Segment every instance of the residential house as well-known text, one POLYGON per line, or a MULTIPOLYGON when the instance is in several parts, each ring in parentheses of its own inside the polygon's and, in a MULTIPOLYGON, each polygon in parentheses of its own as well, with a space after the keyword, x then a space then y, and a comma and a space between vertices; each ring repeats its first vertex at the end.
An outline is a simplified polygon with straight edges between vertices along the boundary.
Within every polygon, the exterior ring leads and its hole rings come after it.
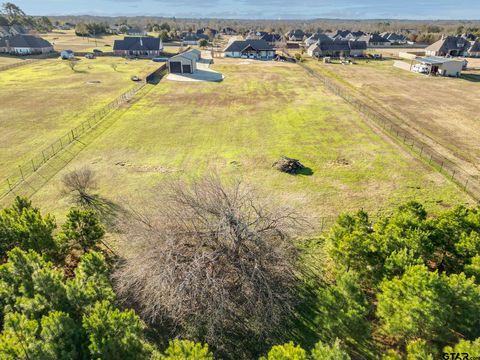
POLYGON ((6 53, 18 55, 43 54, 53 52, 53 47, 51 43, 39 37, 36 37, 32 35, 26 35, 22 34, 20 35, 13 35, 1 38, 0 39, 0 53, 6 53))
POLYGON ((147 35, 147 31, 146 30, 139 27, 131 27, 126 30, 126 35, 131 36, 139 36, 143 37, 147 35))
POLYGON ((386 39, 393 45, 402 45, 407 43, 407 37, 401 34, 384 32, 379 35, 386 39))
POLYGON ((114 54, 118 56, 129 56, 151 58, 155 57, 160 55, 163 49, 163 44, 160 38, 146 37, 126 37, 122 40, 115 40, 114 44, 113 49, 114 54))
POLYGON ((209 38, 207 35, 203 34, 187 33, 183 33, 181 37, 182 43, 184 45, 198 45, 201 40, 209 40, 209 38))
POLYGON ((10 27, 8 26, 0 26, 0 38, 9 36, 11 35, 10 32, 10 27))
POLYGON ((221 33, 225 35, 236 35, 237 33, 237 31, 235 29, 228 27, 221 29, 221 33))
POLYGON ((319 41, 324 41, 333 40, 328 35, 321 33, 316 32, 306 39, 305 42, 306 46, 308 47, 318 42, 319 41))
POLYGON ((465 33, 460 36, 466 39, 466 40, 473 41, 477 40, 477 36, 475 34, 471 33, 465 33))
POLYGON ((313 44, 308 48, 307 53, 312 57, 347 57, 351 56, 358 57, 364 56, 367 48, 366 42, 357 40, 350 41, 337 39, 333 40, 331 39, 329 40, 321 40, 314 44, 313 44))
POLYGON ((245 39, 248 40, 258 40, 268 35, 269 35, 269 33, 264 31, 255 31, 251 30, 246 36, 245 39))
POLYGON ((358 40, 366 42, 368 47, 372 48, 373 47, 387 47, 391 45, 390 41, 386 39, 379 34, 377 33, 373 33, 375 34, 365 35, 361 36, 358 40))
POLYGON ((182 53, 169 58, 168 63, 168 68, 170 73, 185 74, 190 74, 194 73, 197 69, 197 63, 201 58, 201 52, 196 49, 192 49, 182 53))
POLYGON ((224 57, 241 58, 259 59, 266 60, 272 60, 275 56, 275 51, 271 45, 264 40, 236 40, 231 42, 224 50, 224 57))
POLYGON ((476 57, 476 58, 480 57, 480 40, 476 40, 472 42, 471 41, 471 45, 469 48, 467 52, 467 55, 470 57, 476 57))
POLYGON ((299 29, 294 29, 296 30, 291 30, 286 34, 286 38, 290 41, 303 41, 305 36, 305 32, 299 29))
POLYGON ((263 40, 267 42, 269 44, 273 46, 276 44, 277 44, 282 41, 282 36, 278 34, 272 33, 267 33, 263 35, 262 35, 259 40, 263 40))
MULTIPOLYGON (((204 35, 207 31, 213 36, 211 37, 216 37, 218 35, 218 31, 214 29, 208 27, 204 27, 204 28, 199 29, 196 31, 196 35, 204 35)), ((208 35, 206 35, 207 37, 208 39, 208 35)))
POLYGON ((466 56, 471 45, 469 41, 464 38, 460 36, 442 36, 441 40, 440 40, 429 46, 425 50, 426 56, 466 56))
POLYGON ((0 26, 0 37, 4 37, 8 36, 25 34, 29 33, 27 29, 20 25, 14 24, 15 25, 7 26, 0 26))

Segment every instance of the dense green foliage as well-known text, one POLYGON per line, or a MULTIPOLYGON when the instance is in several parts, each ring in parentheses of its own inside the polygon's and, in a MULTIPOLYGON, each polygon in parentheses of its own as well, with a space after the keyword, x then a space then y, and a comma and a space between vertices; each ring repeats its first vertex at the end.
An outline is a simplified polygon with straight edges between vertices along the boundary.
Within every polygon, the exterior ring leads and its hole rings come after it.
POLYGON ((276 345, 269 351, 267 357, 261 357, 260 360, 350 360, 350 357, 343 348, 339 340, 337 338, 332 346, 321 342, 318 342, 311 351, 309 354, 302 347, 291 342, 283 345, 276 345))
POLYGON ((73 278, 65 280, 62 271, 33 251, 24 251, 17 248, 8 253, 8 262, 0 266, 0 302, 3 321, 3 330, 0 336, 0 359, 73 359, 77 358, 122 359, 126 356, 130 359, 147 359, 154 349, 143 340, 143 326, 138 317, 131 311, 121 311, 112 304, 115 296, 108 280, 108 270, 103 256, 95 252, 90 252, 82 256, 73 278))
POLYGON ((479 274, 480 238, 480 210, 475 208, 456 207, 434 217, 428 217, 424 207, 417 203, 409 203, 401 207, 391 215, 372 223, 365 212, 360 211, 355 214, 341 216, 327 238, 324 246, 332 260, 335 281, 320 291, 319 302, 321 331, 327 338, 344 336, 353 354, 367 348, 370 339, 376 338, 376 353, 395 344, 394 348, 385 356, 392 358, 404 354, 413 359, 436 355, 446 346, 453 346, 460 338, 472 341, 480 336, 480 279, 479 274), (327 329, 331 334, 324 334, 327 329), (348 325, 342 327, 336 324, 348 325))
MULTIPOLYGON (((343 360, 369 358, 420 360, 436 359, 443 353, 468 353, 471 357, 480 355, 480 213, 478 208, 457 207, 430 218, 423 207, 416 203, 408 203, 390 215, 372 223, 365 212, 341 216, 329 233, 314 245, 319 251, 312 257, 319 272, 304 275, 311 290, 313 311, 309 313, 314 341, 310 346, 299 337, 300 345, 290 342, 272 347, 261 360, 343 360)), ((170 341, 164 351, 157 350, 164 342, 157 336, 149 340, 145 335, 146 326, 133 310, 119 308, 109 279, 111 268, 106 260, 103 239, 105 230, 94 210, 71 208, 60 228, 50 214, 44 215, 26 199, 17 198, 11 206, 0 211, 0 325, 0 359, 176 359, 212 360, 214 356, 207 345, 199 342, 203 338, 170 341)), ((303 300, 299 306, 307 306, 303 300)))

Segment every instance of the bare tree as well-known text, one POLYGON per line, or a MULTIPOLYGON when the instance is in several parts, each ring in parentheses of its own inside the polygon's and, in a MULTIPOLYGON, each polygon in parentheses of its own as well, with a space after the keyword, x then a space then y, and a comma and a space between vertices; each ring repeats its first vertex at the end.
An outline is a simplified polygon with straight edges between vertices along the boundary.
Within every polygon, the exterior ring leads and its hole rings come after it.
POLYGON ((72 196, 75 202, 79 205, 84 206, 88 206, 92 204, 96 201, 96 197, 93 194, 93 192, 96 188, 95 173, 88 167, 84 167, 70 172, 63 176, 62 180, 64 187, 64 193, 72 196))
POLYGON ((77 61, 75 59, 71 59, 67 61, 67 66, 73 71, 77 71, 75 70, 77 63, 77 61))
POLYGON ((113 275, 119 296, 136 308, 146 321, 160 325, 174 325, 175 335, 187 337, 208 342, 222 357, 249 358, 253 355, 247 351, 261 351, 263 346, 267 346, 292 312, 294 300, 296 250, 292 243, 292 230, 298 226, 298 218, 292 211, 270 207, 259 201, 255 192, 239 183, 227 188, 217 178, 207 178, 189 185, 181 181, 168 187, 169 191, 154 202, 155 211, 152 216, 147 215, 148 211, 135 212, 134 222, 125 223, 124 231, 126 243, 133 244, 133 248, 126 251, 127 257, 113 275))

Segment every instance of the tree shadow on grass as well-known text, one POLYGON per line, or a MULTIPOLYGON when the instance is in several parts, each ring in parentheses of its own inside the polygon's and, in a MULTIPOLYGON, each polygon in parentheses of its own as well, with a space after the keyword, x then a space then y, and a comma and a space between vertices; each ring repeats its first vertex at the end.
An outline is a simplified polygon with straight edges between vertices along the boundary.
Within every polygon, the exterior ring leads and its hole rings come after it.
POLYGON ((99 220, 109 227, 114 228, 115 223, 117 218, 126 214, 127 210, 120 205, 110 200, 99 195, 88 195, 88 198, 76 199, 73 201, 82 207, 94 211, 98 216, 99 220))
POLYGON ((311 168, 308 167, 304 167, 304 168, 298 171, 296 175, 311 176, 315 173, 314 172, 311 168))

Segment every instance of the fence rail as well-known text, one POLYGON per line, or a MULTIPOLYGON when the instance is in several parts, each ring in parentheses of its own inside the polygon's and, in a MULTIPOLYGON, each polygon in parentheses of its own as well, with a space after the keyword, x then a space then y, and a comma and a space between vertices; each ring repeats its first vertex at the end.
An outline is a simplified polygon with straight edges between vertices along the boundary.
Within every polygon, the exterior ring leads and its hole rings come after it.
POLYGON ((147 76, 146 79, 133 88, 124 93, 106 105, 101 109, 97 111, 86 120, 81 123, 76 127, 70 130, 65 134, 54 142, 37 153, 34 157, 22 164, 18 165, 17 171, 2 181, 0 181, 0 201, 11 193, 25 181, 30 176, 36 172, 51 159, 74 142, 79 140, 79 138, 97 126, 113 111, 129 101, 149 82, 146 80, 154 74, 158 74, 166 68, 164 64, 147 76))
POLYGON ((310 74, 327 87, 330 91, 339 96, 359 111, 360 114, 368 121, 370 121, 389 135, 402 143, 428 163, 463 188, 475 200, 480 201, 480 182, 461 167, 437 151, 430 145, 421 140, 410 131, 400 125, 394 120, 383 114, 361 99, 355 94, 353 90, 348 89, 329 77, 314 70, 301 62, 296 62, 310 74))

